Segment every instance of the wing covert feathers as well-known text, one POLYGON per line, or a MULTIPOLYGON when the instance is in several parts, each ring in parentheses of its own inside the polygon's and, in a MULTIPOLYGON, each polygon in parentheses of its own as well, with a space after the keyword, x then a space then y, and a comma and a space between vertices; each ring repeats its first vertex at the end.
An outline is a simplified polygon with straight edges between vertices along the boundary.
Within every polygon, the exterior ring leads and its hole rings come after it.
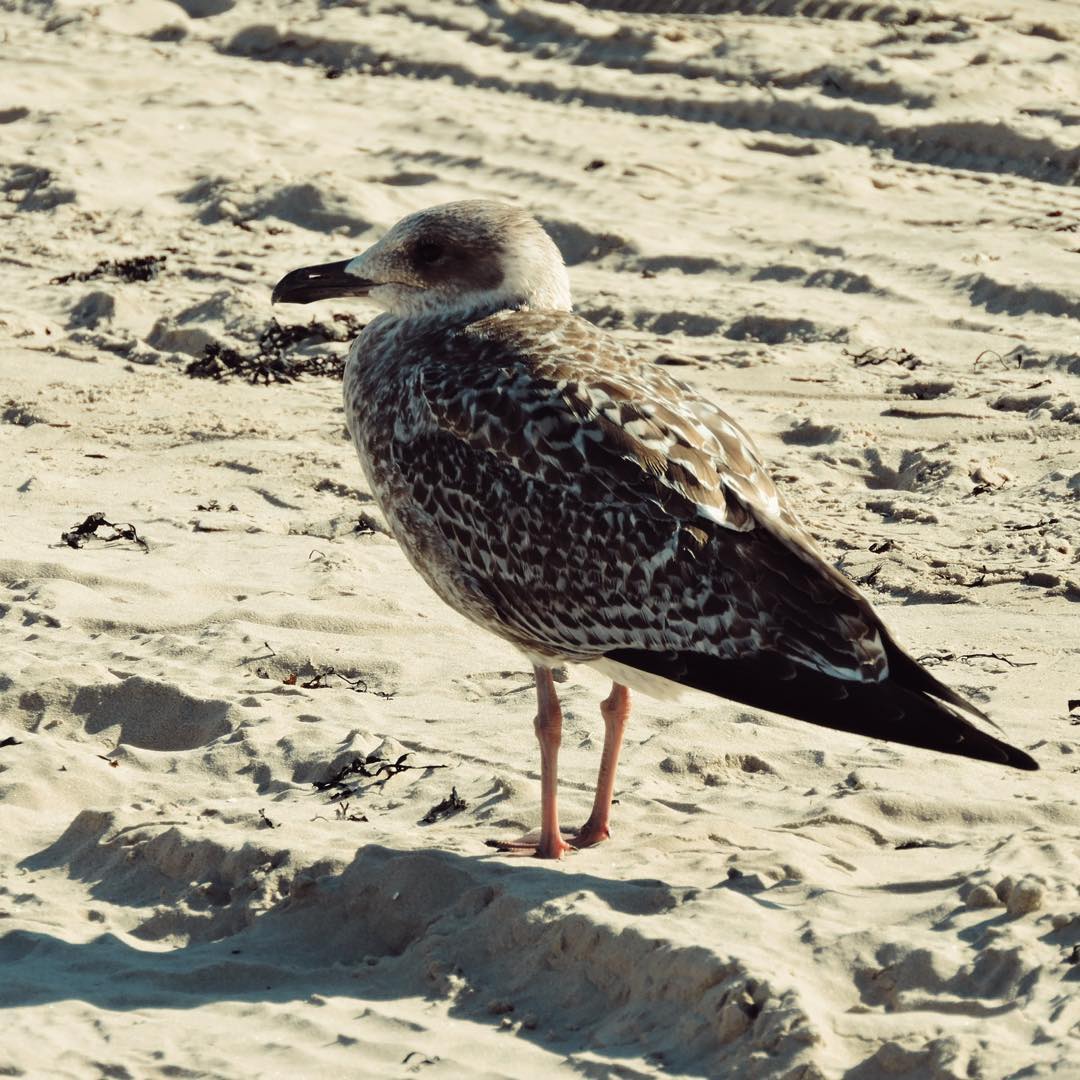
POLYGON ((503 457, 527 475, 556 486, 577 485, 592 498, 616 501, 667 517, 690 522, 699 517, 741 532, 755 527, 754 511, 797 521, 784 506, 748 435, 729 417, 701 400, 685 385, 659 371, 642 372, 615 340, 590 324, 566 313, 518 313, 496 315, 471 325, 448 350, 441 363, 427 365, 420 388, 436 425, 472 446, 503 457))

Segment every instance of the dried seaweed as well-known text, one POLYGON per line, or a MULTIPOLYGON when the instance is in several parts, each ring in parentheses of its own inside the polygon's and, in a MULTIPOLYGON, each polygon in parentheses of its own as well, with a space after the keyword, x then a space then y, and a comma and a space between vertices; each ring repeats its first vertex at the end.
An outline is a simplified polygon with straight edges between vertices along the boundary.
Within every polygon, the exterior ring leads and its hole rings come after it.
POLYGON ((843 355, 851 359, 856 367, 875 366, 891 362, 905 368, 910 371, 922 365, 922 361, 909 350, 903 347, 871 347, 859 353, 854 353, 846 349, 841 350, 843 355))
POLYGON ((1004 355, 992 349, 984 349, 975 358, 973 365, 976 369, 985 356, 994 357, 1006 370, 1010 369, 1011 361, 1015 360, 1018 368, 1023 366, 1024 355, 1023 346, 1017 346, 1004 355))
POLYGON ((861 585, 873 585, 883 568, 885 564, 878 564, 868 572, 855 580, 856 584, 861 585))
POLYGON ((1060 519, 1053 517, 1048 517, 1035 523, 1027 524, 1006 524, 1003 526, 1006 530, 1015 531, 1025 531, 1042 529, 1059 523, 1060 519))
POLYGON ((1004 663, 1011 667, 1017 667, 1036 666, 1036 662, 1013 661, 1008 656, 995 653, 980 653, 958 654, 946 652, 926 654, 917 658, 918 662, 927 666, 956 661, 966 662, 979 658, 996 660, 1004 663))
POLYGON ((312 781, 317 792, 332 791, 331 799, 340 800, 355 795, 357 790, 346 781, 351 777, 375 780, 377 786, 381 787, 392 777, 409 770, 423 771, 448 768, 447 764, 431 764, 415 765, 405 764, 405 760, 411 753, 407 752, 393 762, 370 755, 364 759, 357 757, 339 769, 336 773, 321 781, 312 781))
POLYGON ((456 787, 452 787, 450 795, 435 805, 421 818, 419 823, 427 825, 467 809, 467 802, 457 794, 456 787))
POLYGON ((299 676, 295 673, 290 674, 284 681, 287 685, 298 685, 305 689, 320 689, 329 688, 330 684, 329 680, 333 678, 339 679, 355 692, 360 693, 369 693, 388 701, 394 697, 394 693, 370 689, 362 677, 351 678, 331 668, 318 672, 306 682, 299 682, 299 676))
POLYGON ((184 373, 194 378, 211 378, 218 381, 238 377, 255 384, 288 384, 305 375, 343 379, 345 359, 328 354, 290 359, 289 353, 298 346, 350 340, 364 327, 351 316, 344 315, 333 318, 340 328, 318 323, 281 325, 273 319, 259 336, 253 353, 243 353, 218 341, 205 345, 202 357, 188 364, 184 373))
POLYGON ((149 255, 119 260, 102 260, 90 271, 76 271, 50 279, 49 285, 65 284, 73 281, 85 282, 105 277, 114 277, 126 282, 145 281, 153 280, 164 267, 168 256, 149 255))
POLYGON ((99 539, 109 543, 121 540, 131 541, 141 546, 145 552, 149 552, 149 546, 137 533, 133 525, 126 523, 114 523, 107 520, 103 512, 96 512, 87 516, 84 521, 61 534, 61 540, 69 546, 77 549, 83 547, 92 539, 99 539), (113 530, 112 535, 99 535, 98 530, 104 528, 113 530))

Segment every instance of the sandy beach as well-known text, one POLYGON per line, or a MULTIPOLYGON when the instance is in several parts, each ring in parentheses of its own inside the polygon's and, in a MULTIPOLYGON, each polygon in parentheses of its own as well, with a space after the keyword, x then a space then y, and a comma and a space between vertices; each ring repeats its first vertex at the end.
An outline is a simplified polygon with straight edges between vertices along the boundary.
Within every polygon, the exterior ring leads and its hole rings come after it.
MULTIPOLYGON (((1080 1077, 1080 10, 1076 0, 611 2, 400 0, 0 0, 0 519, 0 1075, 28 1077, 716 1077, 737 1080, 989 1080, 1080 1077), (506 200, 534 212, 558 243, 570 271, 576 310, 717 402, 751 430, 779 483, 834 563, 862 586, 900 641, 1041 763, 1035 774, 858 738, 693 693, 682 704, 636 697, 616 787, 612 840, 554 863, 509 857, 484 844, 539 824, 533 676, 524 657, 440 604, 386 533, 342 424, 340 365, 351 338, 376 312, 362 300, 271 308, 272 285, 291 268, 355 256, 405 213, 465 197, 506 200)), ((570 667, 565 683, 560 805, 569 824, 587 816, 603 734, 600 675, 570 667)))

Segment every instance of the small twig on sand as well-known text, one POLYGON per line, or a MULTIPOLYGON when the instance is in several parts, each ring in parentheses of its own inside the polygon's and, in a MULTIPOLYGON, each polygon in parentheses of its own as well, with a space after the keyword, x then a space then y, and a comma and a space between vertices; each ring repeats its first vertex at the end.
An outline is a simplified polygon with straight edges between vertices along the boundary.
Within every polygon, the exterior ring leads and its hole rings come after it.
POLYGON ((335 820, 345 820, 353 822, 368 822, 367 816, 349 810, 350 804, 347 800, 339 803, 335 810, 335 820))
POLYGON ((1013 661, 1004 655, 995 653, 973 653, 965 654, 943 653, 932 653, 917 658, 919 663, 927 665, 957 661, 967 662, 973 659, 980 658, 993 659, 1004 663, 1012 667, 1018 667, 1037 666, 1037 662, 1029 662, 1013 661))

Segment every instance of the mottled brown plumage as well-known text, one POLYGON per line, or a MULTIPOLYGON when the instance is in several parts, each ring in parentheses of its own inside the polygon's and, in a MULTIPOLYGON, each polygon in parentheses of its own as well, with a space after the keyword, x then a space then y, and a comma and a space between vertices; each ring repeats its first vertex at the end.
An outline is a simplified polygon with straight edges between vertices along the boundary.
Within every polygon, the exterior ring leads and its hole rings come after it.
POLYGON ((345 378, 346 418, 374 495, 412 564, 447 603, 520 648, 537 666, 545 801, 541 854, 558 855, 564 847, 555 822, 552 737, 559 712, 549 669, 564 662, 591 662, 617 683, 604 711, 608 734, 594 814, 578 839, 603 839, 615 760, 629 704, 623 685, 659 692, 676 685, 695 687, 832 727, 1018 766, 1036 768, 1029 757, 975 728, 949 705, 982 715, 922 669, 895 644, 859 590, 830 564, 771 481, 750 438, 735 421, 664 371, 634 362, 616 339, 571 313, 565 272, 555 247, 532 218, 515 209, 488 203, 457 203, 412 215, 357 260, 294 272, 279 283, 275 298, 301 301, 333 292, 370 294, 389 310, 367 327, 352 349, 345 378))

